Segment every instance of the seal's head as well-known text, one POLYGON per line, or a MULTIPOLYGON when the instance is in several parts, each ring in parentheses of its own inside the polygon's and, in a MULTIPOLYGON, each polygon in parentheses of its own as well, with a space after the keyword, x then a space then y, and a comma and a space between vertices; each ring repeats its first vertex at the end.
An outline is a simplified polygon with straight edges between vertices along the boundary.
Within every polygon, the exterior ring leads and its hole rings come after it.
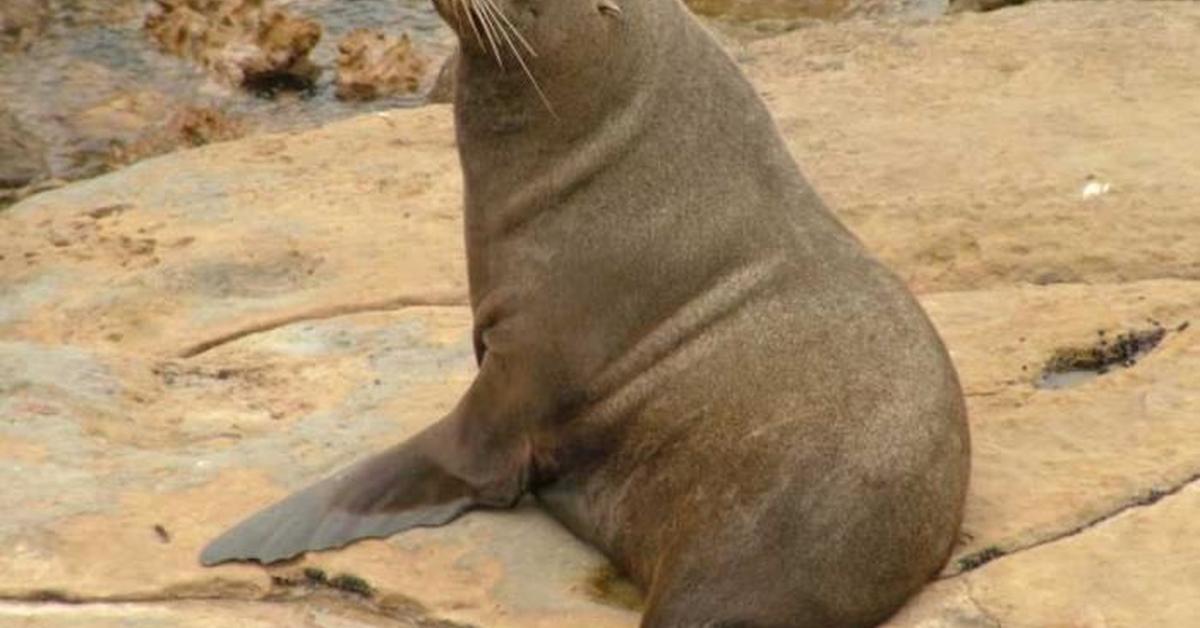
POLYGON ((460 43, 459 84, 484 81, 494 88, 482 90, 494 95, 500 92, 508 99, 524 94, 532 97, 538 108, 576 117, 591 108, 586 102, 621 96, 625 90, 608 87, 632 80, 653 41, 645 35, 656 6, 665 3, 661 0, 433 0, 436 10, 457 35, 460 43))
POLYGON ((580 52, 580 44, 587 43, 599 48, 616 43, 621 24, 626 18, 625 0, 433 0, 436 10, 458 35, 466 52, 493 57, 499 66, 512 61, 520 62, 548 56, 557 58, 580 52))

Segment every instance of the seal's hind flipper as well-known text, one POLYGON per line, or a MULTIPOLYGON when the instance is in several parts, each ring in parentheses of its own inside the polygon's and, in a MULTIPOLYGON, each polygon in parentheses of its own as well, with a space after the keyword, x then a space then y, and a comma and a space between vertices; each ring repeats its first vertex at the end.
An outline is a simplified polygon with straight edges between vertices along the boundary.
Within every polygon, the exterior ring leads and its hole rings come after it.
POLYGON ((437 425, 411 439, 352 465, 333 476, 297 492, 247 519, 212 542, 203 551, 199 560, 206 566, 236 560, 251 560, 266 564, 292 558, 307 551, 337 548, 361 538, 382 538, 414 527, 443 525, 469 509, 479 505, 506 506, 515 503, 523 491, 524 478, 519 467, 483 482, 468 482, 447 469, 455 459, 446 455, 455 449, 446 430, 438 430, 437 425))

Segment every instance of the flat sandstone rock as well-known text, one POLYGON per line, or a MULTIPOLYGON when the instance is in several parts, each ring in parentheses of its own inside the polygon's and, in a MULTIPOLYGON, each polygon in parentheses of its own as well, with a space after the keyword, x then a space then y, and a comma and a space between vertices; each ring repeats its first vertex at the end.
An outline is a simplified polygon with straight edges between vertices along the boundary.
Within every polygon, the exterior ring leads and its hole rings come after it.
MULTIPOLYGON (((457 170, 449 110, 435 107, 366 116, 305 133, 260 136, 165 156, 25 200, 0 214, 0 483, 0 625, 362 626, 635 627, 637 598, 597 555, 529 503, 511 512, 479 512, 443 528, 418 530, 269 569, 238 565, 203 570, 195 560, 201 545, 240 517, 341 465, 408 435, 446 412, 472 378, 457 170)), ((809 177, 852 228, 915 288, 950 347, 966 388, 974 436, 974 475, 962 541, 941 579, 892 620, 891 626, 1200 626, 1195 521, 1200 514, 1200 261, 1200 162, 1194 159, 1200 108, 1200 4, 1041 3, 911 27, 855 23, 810 28, 740 50, 809 177), (1041 368, 1060 349, 1092 347, 1119 332, 1152 328, 1166 330, 1156 348, 1135 363, 1062 390, 1035 387, 1041 368), (1088 174, 1112 185, 1108 193, 1082 197, 1088 174)))

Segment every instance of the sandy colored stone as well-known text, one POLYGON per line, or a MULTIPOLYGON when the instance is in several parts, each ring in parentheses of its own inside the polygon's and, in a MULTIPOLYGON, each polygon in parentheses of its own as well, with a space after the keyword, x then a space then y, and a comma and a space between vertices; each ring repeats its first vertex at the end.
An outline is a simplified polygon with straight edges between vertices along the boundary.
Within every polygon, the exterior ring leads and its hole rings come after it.
POLYGON ((944 14, 948 5, 947 0, 685 0, 689 7, 699 14, 736 22, 771 21, 786 23, 804 19, 806 24, 816 19, 837 21, 855 17, 928 18, 944 14))
POLYGON ((0 625, 15 628, 127 628, 131 626, 169 626, 173 628, 225 628, 232 626, 251 628, 277 628, 283 626, 298 628, 365 628, 385 625, 397 628, 455 628, 450 624, 441 624, 421 618, 360 608, 354 603, 325 596, 319 609, 310 604, 283 601, 271 602, 190 601, 74 604, 48 603, 0 603, 0 625))
POLYGON ((351 31, 338 44, 336 87, 336 97, 345 100, 371 100, 384 96, 416 92, 425 74, 428 63, 424 56, 416 50, 407 33, 402 33, 399 37, 373 29, 359 28, 351 31))
POLYGON ((428 102, 434 104, 444 104, 453 103, 455 90, 457 57, 455 52, 442 61, 438 71, 430 88, 426 95, 428 102))
POLYGON ((46 148, 43 142, 27 130, 13 114, 0 106, 0 192, 15 188, 21 188, 48 176, 49 172, 45 157, 46 148))
MULTIPOLYGON (((0 465, 0 480, 17 488, 1 496, 0 542, 12 550, 0 555, 0 598, 65 600, 78 602, 192 599, 271 600, 297 592, 274 578, 295 578, 296 565, 265 569, 241 564, 203 569, 196 560, 200 547, 221 529, 258 508, 364 454, 404 438, 445 413, 468 384, 474 366, 466 307, 446 307, 357 314, 285 326, 232 342, 189 360, 155 360, 153 356, 12 342, 0 346, 0 379, 7 386, 0 405, 0 442, 27 454, 0 465), (277 417, 263 400, 303 402, 277 417)), ((369 604, 383 614, 405 613, 489 626, 627 626, 634 613, 593 599, 586 583, 605 561, 531 505, 510 513, 475 513, 452 525, 307 557, 302 566, 321 568, 331 577, 347 572, 365 580, 376 592, 369 604)), ((323 602, 304 597, 304 602, 323 609, 323 602)))
POLYGON ((1193 200, 1200 196, 1200 159, 1194 158, 1200 124, 1200 30, 1200 4, 1167 2, 1039 2, 985 14, 961 14, 918 25, 856 21, 820 26, 750 45, 741 55, 753 80, 758 84, 807 176, 846 222, 919 291, 968 290, 1014 283, 1118 282, 1161 277, 1200 279, 1200 216, 1193 200), (1109 193, 1085 200, 1080 194, 1089 174, 1110 185, 1109 193))
POLYGON ((246 128, 237 117, 210 106, 182 104, 167 94, 152 90, 138 90, 104 98, 67 114, 63 122, 72 140, 69 144, 71 153, 66 165, 58 169, 57 175, 70 180, 93 177, 143 159, 176 150, 236 138, 244 134, 246 128))
MULTIPOLYGON (((312 555, 292 565, 199 567, 195 556, 204 542, 252 511, 360 456, 406 437, 446 412, 473 377, 460 218, 461 186, 448 107, 363 116, 305 133, 260 136, 174 153, 24 200, 0 214, 0 485, 0 625, 156 625, 438 626, 633 628, 639 619, 626 597, 598 594, 606 561, 528 503, 511 512, 474 512, 453 524, 312 555), (304 567, 362 578, 374 591, 369 599, 306 580, 304 567)), ((856 232, 916 288, 960 369, 972 420, 975 456, 963 541, 946 573, 889 625, 898 627, 1191 626, 1198 614, 1195 534, 1200 470, 1200 284, 1195 139, 1200 121, 1189 51, 1199 52, 1200 11, 1192 3, 1048 3, 904 28, 859 22, 816 28, 739 49, 809 176, 856 232), (1159 347, 1133 365, 1059 391, 1034 387, 1039 370, 1056 351, 1157 321, 1168 330, 1159 347), (1112 184, 1110 192, 1084 200, 1079 192, 1087 173, 1112 184)))
POLYGON ((1200 474, 1194 447, 1200 443, 1200 389, 1200 335, 1194 325, 1200 320, 1200 281, 1161 280, 1112 285, 1025 286, 984 292, 930 294, 922 300, 947 342, 964 383, 974 440, 972 486, 964 527, 966 542, 955 552, 955 560, 993 546, 1008 552, 1070 531, 1149 495, 1152 490, 1166 490, 1200 474), (1098 330, 1113 332, 1152 326, 1148 319, 1164 322, 1169 330, 1159 347, 1129 369, 1119 368, 1078 386, 1059 390, 1037 388, 1034 384, 1044 364, 1059 346, 1089 346, 1098 341, 1098 330), (1187 329, 1175 331, 1183 323, 1191 323, 1187 329))
POLYGON ((306 133, 262 136, 242 142, 218 144, 142 162, 116 173, 32 198, 6 212, 0 231, 5 243, 0 259, 0 327, 0 337, 12 335, 40 342, 109 347, 177 357, 200 344, 287 320, 328 315, 334 310, 385 309, 401 304, 466 302, 460 209, 461 185, 445 110, 425 109, 367 116, 306 133))
POLYGON ((32 43, 39 37, 50 21, 49 8, 42 0, 6 0, 0 8, 0 51, 9 53, 27 50, 32 43))
POLYGON ((149 37, 165 52, 194 61, 222 80, 256 90, 272 90, 280 86, 293 89, 312 85, 320 71, 309 59, 309 55, 320 39, 322 32, 320 24, 310 19, 294 15, 283 8, 265 0, 155 0, 146 11, 144 27, 149 37))
POLYGON ((1195 583, 1200 581, 1200 564, 1194 558, 1200 550, 1200 540, 1193 532, 1193 523, 1200 514, 1200 483, 1195 483, 1149 507, 1133 508, 1079 534, 996 561, 966 575, 932 585, 887 625, 891 628, 1039 628, 1049 626, 1077 628, 1132 628, 1142 626, 1190 626, 1200 624, 1200 607, 1194 599, 1195 583))
POLYGON ((201 105, 177 106, 162 120, 151 126, 152 132, 144 133, 129 145, 120 147, 114 156, 122 165, 185 147, 194 147, 220 141, 226 141, 243 136, 246 132, 246 126, 237 116, 226 113, 216 107, 201 105))

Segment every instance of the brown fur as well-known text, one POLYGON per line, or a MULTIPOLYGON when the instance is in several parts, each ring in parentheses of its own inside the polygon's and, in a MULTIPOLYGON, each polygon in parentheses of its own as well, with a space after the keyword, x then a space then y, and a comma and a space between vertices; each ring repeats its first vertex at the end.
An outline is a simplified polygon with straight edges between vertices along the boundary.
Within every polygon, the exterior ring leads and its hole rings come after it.
POLYGON ((466 237, 479 375, 454 412, 422 434, 260 514, 213 544, 203 558, 210 563, 239 558, 266 560, 451 519, 470 506, 503 506, 530 490, 575 534, 598 546, 648 593, 644 627, 740 626, 825 628, 871 626, 886 618, 938 571, 948 555, 960 524, 968 474, 969 444, 961 389, 942 343, 910 293, 827 210, 797 170, 764 106, 735 65, 677 0, 616 0, 620 13, 598 10, 598 0, 494 0, 538 53, 524 58, 541 94, 509 48, 485 45, 451 0, 440 0, 439 10, 460 36, 455 109, 466 194, 466 237))
POLYGON ((511 61, 502 73, 464 31, 456 111, 467 192, 466 216, 473 302, 479 307, 500 294, 512 309, 480 326, 488 353, 516 365, 537 364, 535 397, 555 396, 559 410, 532 422, 539 497, 573 531, 599 546, 649 592, 646 626, 738 625, 823 627, 872 625, 888 615, 940 568, 956 536, 967 479, 968 441, 960 388, 941 342, 904 287, 869 256, 824 207, 798 172, 760 100, 727 56, 676 0, 626 0, 617 19, 596 13, 594 0, 510 1, 502 5, 539 54, 529 64, 557 117, 551 116, 511 61), (540 6, 537 18, 520 8, 540 6))

